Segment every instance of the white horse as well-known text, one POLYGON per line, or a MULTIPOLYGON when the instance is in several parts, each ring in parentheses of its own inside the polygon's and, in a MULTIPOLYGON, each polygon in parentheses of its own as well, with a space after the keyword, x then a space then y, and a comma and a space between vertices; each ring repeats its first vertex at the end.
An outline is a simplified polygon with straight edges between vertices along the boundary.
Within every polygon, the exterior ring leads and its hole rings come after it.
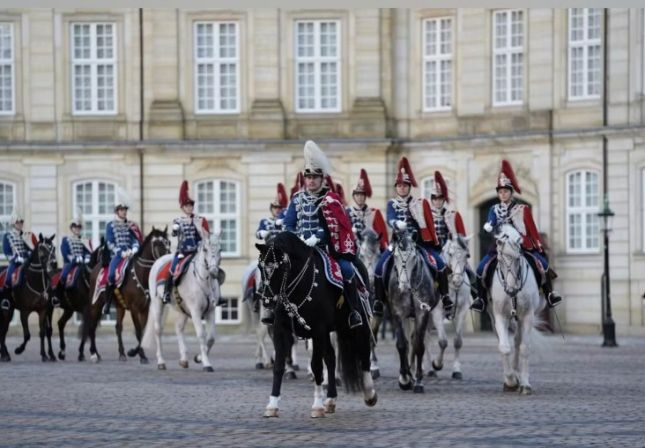
MULTIPOLYGON (((220 286, 224 279, 224 273, 219 267, 221 256, 221 251, 218 237, 214 236, 201 242, 180 283, 172 292, 173 309, 178 313, 175 325, 180 355, 179 365, 184 368, 188 368, 187 352, 184 337, 184 331, 188 318, 192 319, 193 323, 200 346, 200 354, 194 357, 194 361, 203 365, 203 370, 210 372, 214 371, 209 359, 208 354, 214 343, 215 337, 215 308, 220 296, 220 286), (206 322, 208 329, 206 334, 202 320, 206 322)), ((158 273, 165 264, 171 261, 173 255, 169 254, 162 257, 154 263, 149 276, 150 294, 151 298, 150 315, 145 332, 143 345, 151 348, 153 332, 156 341, 158 370, 166 370, 166 364, 162 354, 161 336, 163 329, 163 305, 161 298, 164 292, 164 284, 157 281, 158 273)))
POLYGON ((272 367, 272 359, 271 354, 273 351, 273 346, 267 325, 261 323, 260 318, 263 311, 262 299, 255 302, 255 296, 257 289, 262 284, 261 274, 257 266, 257 261, 253 261, 245 270, 242 277, 241 285, 243 293, 243 302, 246 303, 248 314, 250 318, 248 324, 254 330, 256 338, 256 349, 255 354, 256 360, 255 369, 267 369, 272 367), (249 288, 249 281, 254 281, 254 286, 249 288), (270 348, 267 342, 267 338, 270 342, 270 348))
MULTIPOLYGON (((473 236, 463 237, 458 235, 445 243, 442 252, 442 257, 451 271, 449 285, 449 293, 454 305, 453 321, 455 328, 455 334, 453 342, 455 351, 452 373, 452 379, 463 379, 463 374, 461 369, 460 350, 463 345, 463 336, 466 316, 469 310, 472 301, 470 295, 471 285, 466 269, 468 265, 469 254, 468 243, 473 236)), ((444 309, 438 306, 432 310, 432 319, 438 335, 439 354, 436 359, 432 359, 428 344, 426 344, 428 360, 432 360, 432 370, 427 375, 436 377, 436 371, 443 369, 443 357, 448 344, 446 332, 444 325, 444 309)), ((428 332, 428 343, 430 337, 428 332)))
POLYGON ((521 250, 522 235, 512 226, 504 223, 495 236, 497 252, 497 266, 494 274, 490 291, 493 318, 503 364, 504 378, 503 391, 518 391, 525 396, 533 393, 529 381, 529 356, 532 337, 539 320, 535 317, 541 306, 538 283, 530 267, 521 250))

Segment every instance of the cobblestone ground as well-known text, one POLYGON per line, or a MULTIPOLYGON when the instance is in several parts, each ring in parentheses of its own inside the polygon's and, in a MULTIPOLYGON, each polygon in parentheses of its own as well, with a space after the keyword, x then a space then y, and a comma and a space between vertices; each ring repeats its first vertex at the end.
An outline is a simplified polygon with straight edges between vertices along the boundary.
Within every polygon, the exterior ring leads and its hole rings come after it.
MULTIPOLYGON (((216 372, 208 373, 192 362, 188 371, 179 368, 175 337, 166 337, 167 371, 157 371, 153 356, 149 365, 142 365, 130 358, 127 362, 118 362, 115 337, 103 335, 98 342, 104 360, 98 364, 74 361, 42 363, 38 354, 38 341, 33 338, 23 356, 12 355, 12 363, 0 364, 0 446, 225 446, 336 447, 359 446, 382 447, 405 446, 645 446, 645 339, 619 339, 620 348, 601 349, 599 337, 546 337, 547 347, 533 357, 531 379, 536 394, 528 396, 502 392, 501 363, 492 334, 466 336, 463 352, 463 381, 450 379, 452 352, 448 353, 446 366, 437 379, 426 379, 426 394, 400 391, 397 385, 398 364, 392 340, 386 340, 379 348, 382 376, 377 382, 379 401, 375 408, 366 408, 360 396, 339 395, 337 413, 316 421, 308 417, 314 389, 301 368, 298 380, 284 380, 280 419, 265 419, 261 417, 271 389, 271 372, 254 369, 253 345, 251 336, 220 336, 211 353, 216 372)), ((68 343, 68 358, 73 356, 77 341, 71 337, 68 343)), ((298 345, 301 366, 307 362, 302 342, 298 345)), ((19 343, 16 337, 7 340, 12 351, 19 343)), ((194 354, 197 345, 191 338, 190 348, 194 354)))

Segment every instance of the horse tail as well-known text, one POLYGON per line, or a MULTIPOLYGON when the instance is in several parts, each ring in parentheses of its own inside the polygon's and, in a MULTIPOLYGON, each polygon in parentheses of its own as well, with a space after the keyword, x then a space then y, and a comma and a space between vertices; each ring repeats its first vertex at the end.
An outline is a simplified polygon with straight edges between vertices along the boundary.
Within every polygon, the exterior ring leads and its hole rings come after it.
POLYGON ((369 361, 370 346, 371 342, 370 337, 370 329, 364 315, 363 317, 364 321, 362 326, 356 329, 350 329, 348 323, 348 317, 347 313, 337 309, 337 323, 336 327, 338 338, 338 348, 339 352, 338 357, 340 363, 342 379, 347 392, 359 392, 363 390, 363 362, 369 361))

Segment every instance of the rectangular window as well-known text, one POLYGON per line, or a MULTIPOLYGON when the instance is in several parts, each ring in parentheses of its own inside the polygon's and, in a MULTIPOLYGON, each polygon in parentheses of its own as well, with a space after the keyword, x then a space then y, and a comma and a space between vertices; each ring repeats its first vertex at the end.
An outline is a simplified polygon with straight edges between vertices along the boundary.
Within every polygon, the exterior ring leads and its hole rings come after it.
POLYGON ((117 68, 116 25, 112 23, 71 23, 72 98, 73 114, 80 115, 117 114, 117 68))
POLYGON ((424 111, 428 112, 450 110, 452 105, 452 80, 453 76, 452 31, 452 18, 437 18, 424 20, 423 25, 423 67, 424 111))
POLYGON ((494 106, 518 105, 523 103, 524 41, 524 18, 522 10, 504 10, 493 12, 493 35, 492 86, 493 90, 492 94, 494 106))
POLYGON ((568 174, 567 179, 567 196, 566 200, 567 210, 567 247, 569 253, 582 253, 597 252, 599 248, 599 222, 597 214, 599 210, 599 177, 597 173, 588 171, 579 171, 568 174))
POLYGON ((341 108, 340 93, 341 54, 340 47, 340 21, 295 21, 295 84, 296 112, 340 112, 341 108))
POLYGON ((5 22, 0 22, 0 115, 13 115, 15 112, 14 106, 15 102, 14 73, 14 53, 13 24, 5 22))
POLYGON ((194 26, 194 39, 195 109, 197 113, 239 113, 239 51, 238 22, 196 22, 194 26))
POLYGON ((603 68, 602 55, 602 43, 601 39, 602 33, 602 8, 570 8, 569 13, 569 81, 568 85, 569 99, 575 100, 599 98, 601 93, 603 68))
POLYGON ((100 242, 100 237, 105 234, 105 230, 107 223, 113 219, 114 211, 114 206, 116 202, 116 184, 100 181, 87 181, 74 184, 74 195, 73 200, 74 208, 72 211, 73 214, 81 213, 83 218, 83 226, 82 235, 92 241, 93 247, 97 247, 100 242))
POLYGON ((197 212, 208 220, 211 232, 220 233, 222 256, 239 256, 241 243, 240 238, 241 234, 240 227, 240 204, 239 183, 224 180, 199 181, 196 186, 197 196, 197 212))
POLYGON ((239 307, 239 299, 236 297, 223 297, 224 304, 216 308, 216 322, 226 324, 237 324, 241 323, 241 313, 239 307))
MULTIPOLYGON (((16 201, 16 197, 15 186, 10 183, 0 181, 0 241, 3 241, 5 233, 8 232, 11 226, 10 223, 12 213, 13 213, 16 201)), ((4 253, 0 254, 0 259, 5 259, 4 253)))

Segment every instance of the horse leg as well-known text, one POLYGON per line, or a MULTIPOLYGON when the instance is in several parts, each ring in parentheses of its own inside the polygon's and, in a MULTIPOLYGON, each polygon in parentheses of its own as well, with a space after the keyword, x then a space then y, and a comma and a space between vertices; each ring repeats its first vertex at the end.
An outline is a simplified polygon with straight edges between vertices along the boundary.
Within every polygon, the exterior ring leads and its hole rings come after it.
MULTIPOLYGON (((282 381, 285 371, 286 355, 292 344, 290 330, 283 329, 281 325, 278 326, 274 325, 274 336, 275 358, 273 368, 273 380, 272 391, 264 413, 264 417, 278 417, 282 381)), ((278 320, 278 315, 275 319, 278 320)))
POLYGON ((117 303, 116 308, 117 312, 115 329, 117 337, 119 357, 119 361, 125 361, 127 360, 123 343, 122 338, 123 322, 125 314, 125 309, 117 303))
POLYGON ((65 360, 65 351, 66 347, 65 336, 65 328, 67 321, 71 318, 73 314, 72 310, 68 308, 64 308, 63 313, 57 322, 59 333, 59 345, 60 349, 57 357, 61 360, 65 360))
POLYGON ((396 345, 399 355, 400 363, 399 380, 398 378, 399 386, 402 390, 410 390, 412 386, 411 383, 411 376, 408 358, 408 342, 404 330, 402 320, 399 316, 393 316, 393 325, 396 330, 396 345))
POLYGON ((39 329, 40 349, 40 353, 42 362, 47 362, 48 358, 45 349, 46 325, 46 313, 42 311, 38 312, 39 324, 39 329))
POLYGON ((13 316, 13 309, 7 311, 0 311, 0 362, 7 362, 11 361, 10 355, 6 346, 6 337, 8 330, 10 322, 13 316))
POLYGON ((96 345, 96 330, 98 326, 100 319, 100 314, 102 311, 103 301, 98 301, 96 305, 90 306, 89 314, 89 318, 87 321, 87 330, 89 334, 90 340, 90 357, 91 361, 95 362, 99 362, 101 359, 101 357, 97 350, 96 345))
POLYGON ((432 361, 432 366, 433 370, 438 371, 442 370, 444 361, 443 360, 446 348, 448 344, 446 330, 443 321, 444 318, 443 313, 443 308, 440 306, 436 306, 432 312, 432 317, 434 325, 437 331, 438 342, 439 348, 439 353, 436 359, 432 361))
POLYGON ((215 341, 216 331, 215 310, 212 306, 208 314, 206 320, 207 324, 206 341, 206 351, 208 357, 215 341))
POLYGON ((206 341, 206 336, 203 324, 200 310, 198 310, 191 308, 191 314, 193 325, 195 329, 197 340, 199 341, 200 351, 199 356, 195 356, 195 363, 202 363, 203 367, 203 371, 209 372, 213 372, 214 370, 208 358, 207 348, 206 341))
POLYGON ((380 377, 380 371, 378 365, 378 359, 376 354, 376 350, 378 335, 379 328, 382 322, 382 317, 371 316, 370 325, 370 331, 372 332, 371 345, 371 362, 370 369, 373 379, 376 379, 380 377))
MULTIPOLYGON (((311 410, 311 417, 316 418, 325 417, 325 408, 323 402, 323 359, 326 349, 326 340, 330 339, 324 332, 319 330, 318 332, 313 334, 313 347, 310 365, 314 376, 314 401, 311 410)), ((329 381, 330 385, 333 381, 329 381)))
POLYGON ((509 323, 508 319, 499 314, 496 313, 495 318, 495 326, 499 341, 498 348, 501 354, 504 374, 504 382, 503 391, 516 391, 519 386, 517 377, 512 367, 511 357, 512 355, 512 350, 511 343, 509 339, 508 328, 509 323))
POLYGON ((158 370, 166 370, 166 364, 162 352, 162 339, 161 339, 163 328, 163 313, 160 300, 158 297, 154 297, 150 306, 150 312, 147 325, 153 325, 153 328, 156 345, 157 366, 158 370))
MULTIPOLYGON (((455 352, 453 365, 452 378, 459 380, 463 379, 460 357, 460 352, 463 345, 463 337, 465 321, 468 310, 468 301, 467 296, 456 304, 457 310, 455 317, 455 327, 454 348, 455 352)), ((465 294, 470 294, 467 290, 465 294)))
POLYGON ((28 324, 28 318, 29 312, 20 310, 20 317, 21 323, 23 330, 23 343, 17 347, 14 352, 17 356, 23 353, 30 338, 30 334, 28 324))
POLYGON ((298 371, 299 367, 297 359, 297 340, 294 336, 294 342, 291 348, 290 356, 291 362, 291 366, 294 371, 298 371))
POLYGON ((53 332, 52 320, 53 316, 53 307, 48 306, 40 313, 44 314, 44 324, 45 336, 47 344, 47 353, 48 361, 54 362, 56 361, 56 357, 54 353, 51 340, 53 332))
POLYGON ((415 321, 415 327, 414 346, 413 348, 416 359, 416 363, 415 382, 413 390, 416 393, 424 393, 423 376, 423 358, 425 350, 425 339, 428 329, 428 325, 430 316, 428 312, 418 311, 415 321))
MULTIPOLYGON (((324 353, 324 359, 327 375, 327 379, 335 375, 336 367, 337 364, 335 350, 331 342, 330 335, 326 333, 326 349, 324 353)), ((327 397, 324 402, 325 413, 335 413, 337 394, 337 386, 335 381, 328 382, 327 389, 327 397)))
POLYGON ((524 395, 528 395, 532 394, 532 388, 529 382, 529 366, 530 340, 533 324, 532 320, 533 320, 532 312, 530 310, 519 322, 517 332, 516 351, 518 354, 519 360, 518 367, 520 387, 520 393, 524 395))
POLYGON ((137 347, 133 350, 135 356, 138 352, 140 359, 140 364, 148 364, 148 360, 145 354, 144 350, 141 346, 141 342, 143 334, 143 328, 142 313, 138 311, 132 310, 131 315, 135 329, 135 335, 137 339, 138 343, 137 347))
POLYGON ((177 337, 179 349, 180 357, 179 365, 183 368, 188 368, 189 365, 187 357, 187 351, 184 336, 185 327, 188 319, 186 315, 182 313, 176 321, 175 325, 175 329, 177 337))

